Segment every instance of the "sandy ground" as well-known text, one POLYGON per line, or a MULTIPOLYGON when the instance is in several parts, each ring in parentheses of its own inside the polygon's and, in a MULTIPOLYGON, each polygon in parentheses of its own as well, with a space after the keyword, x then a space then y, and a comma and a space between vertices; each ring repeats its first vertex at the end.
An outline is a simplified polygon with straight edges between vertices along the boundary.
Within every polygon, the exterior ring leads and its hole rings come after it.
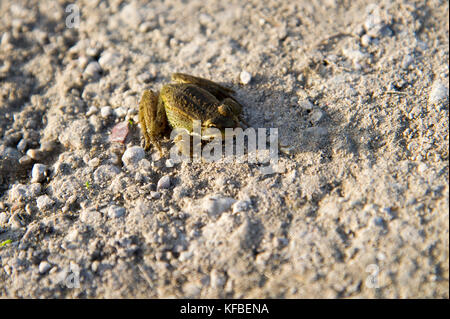
MULTIPOLYGON (((448 144, 449 1, 276 1, 130 1, 78 1, 71 8, 68 1, 0 1, 0 297, 89 298, 131 297, 148 298, 449 298, 449 223, 448 144), (166 153, 161 159, 156 151, 143 152, 137 114, 138 101, 144 89, 158 90, 169 81, 171 72, 183 72, 211 79, 236 90, 236 98, 245 106, 244 117, 253 128, 279 128, 280 143, 289 147, 287 154, 281 153, 273 174, 262 175, 259 164, 231 162, 172 164, 166 153), (124 143, 110 141, 112 128, 120 122, 128 123, 129 135, 124 143), (239 77, 244 70, 253 77, 245 86, 239 77)), ((162 147, 167 152, 172 144, 165 142, 162 147)))

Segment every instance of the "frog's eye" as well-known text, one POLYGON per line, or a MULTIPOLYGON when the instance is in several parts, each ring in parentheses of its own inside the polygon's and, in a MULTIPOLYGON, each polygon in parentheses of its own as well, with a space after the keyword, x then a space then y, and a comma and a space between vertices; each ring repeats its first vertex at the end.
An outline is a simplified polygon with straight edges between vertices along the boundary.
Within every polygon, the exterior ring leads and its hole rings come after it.
POLYGON ((215 127, 217 126, 213 123, 210 123, 206 126, 209 128, 215 127))
POLYGON ((230 115, 232 111, 230 107, 231 106, 225 105, 220 105, 218 108, 218 113, 224 116, 228 116, 230 115))

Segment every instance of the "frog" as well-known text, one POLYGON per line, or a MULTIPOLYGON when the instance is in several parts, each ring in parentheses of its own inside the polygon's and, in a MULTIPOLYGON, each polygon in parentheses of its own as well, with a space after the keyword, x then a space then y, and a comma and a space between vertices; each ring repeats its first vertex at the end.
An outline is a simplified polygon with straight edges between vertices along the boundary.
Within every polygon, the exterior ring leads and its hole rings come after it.
POLYGON ((193 133, 194 121, 200 121, 202 134, 211 128, 217 128, 223 135, 226 128, 233 128, 248 126, 247 122, 242 118, 243 106, 234 98, 235 91, 210 80, 183 73, 172 73, 171 78, 172 83, 165 84, 158 93, 151 90, 144 90, 139 105, 138 117, 143 137, 143 147, 147 152, 153 145, 162 155, 161 140, 169 134, 172 129, 185 129, 188 133, 193 133))

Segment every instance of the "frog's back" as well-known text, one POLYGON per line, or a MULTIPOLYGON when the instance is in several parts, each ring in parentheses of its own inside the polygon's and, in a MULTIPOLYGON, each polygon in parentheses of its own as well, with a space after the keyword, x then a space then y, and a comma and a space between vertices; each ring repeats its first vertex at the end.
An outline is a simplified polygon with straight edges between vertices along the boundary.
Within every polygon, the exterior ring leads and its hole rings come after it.
POLYGON ((195 120, 205 121, 213 115, 217 110, 217 108, 220 104, 216 97, 207 91, 192 84, 178 83, 176 84, 167 84, 161 89, 160 96, 164 105, 169 123, 174 128, 182 127, 192 131, 192 121, 195 120))

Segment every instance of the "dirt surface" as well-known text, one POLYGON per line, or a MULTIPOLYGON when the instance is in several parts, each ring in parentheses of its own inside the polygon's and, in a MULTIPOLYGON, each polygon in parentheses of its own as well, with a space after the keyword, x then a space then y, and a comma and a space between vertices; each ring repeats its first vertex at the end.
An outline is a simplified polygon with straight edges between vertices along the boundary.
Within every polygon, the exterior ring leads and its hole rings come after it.
POLYGON ((135 297, 144 298, 449 298, 449 148, 448 115, 449 1, 274 1, 113 1, 76 1, 76 7, 68 7, 70 1, 0 1, 0 297, 87 298, 135 297), (139 99, 144 89, 158 90, 169 81, 171 72, 182 72, 211 79, 236 90, 236 98, 245 106, 244 117, 253 128, 278 128, 280 143, 288 148, 285 154, 281 152, 273 174, 262 174, 258 164, 219 161, 214 163, 172 163, 168 158, 169 142, 162 143, 166 154, 160 158, 157 151, 143 152, 137 114, 139 99), (124 121, 129 133, 124 143, 110 141, 113 128, 124 121), (251 74, 251 81, 247 83, 244 72, 251 74))

